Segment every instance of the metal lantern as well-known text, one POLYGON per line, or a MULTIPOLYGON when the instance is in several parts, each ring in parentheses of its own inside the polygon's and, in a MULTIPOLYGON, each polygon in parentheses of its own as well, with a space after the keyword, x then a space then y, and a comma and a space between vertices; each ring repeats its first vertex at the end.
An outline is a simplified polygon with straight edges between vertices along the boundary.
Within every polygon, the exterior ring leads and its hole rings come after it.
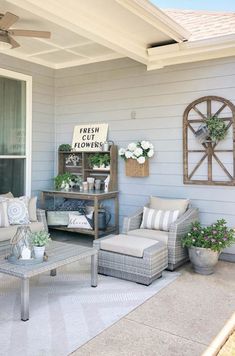
POLYGON ((32 233, 29 227, 29 226, 24 225, 19 227, 18 226, 16 234, 13 237, 10 242, 11 246, 11 255, 10 257, 14 258, 17 260, 21 259, 26 260, 28 260, 32 258, 32 254, 33 248, 31 241, 31 235, 32 233))
POLYGON ((201 124, 203 125, 200 125, 198 129, 195 133, 195 136, 199 143, 202 143, 200 144, 207 142, 209 138, 209 132, 208 128, 206 124, 201 124))

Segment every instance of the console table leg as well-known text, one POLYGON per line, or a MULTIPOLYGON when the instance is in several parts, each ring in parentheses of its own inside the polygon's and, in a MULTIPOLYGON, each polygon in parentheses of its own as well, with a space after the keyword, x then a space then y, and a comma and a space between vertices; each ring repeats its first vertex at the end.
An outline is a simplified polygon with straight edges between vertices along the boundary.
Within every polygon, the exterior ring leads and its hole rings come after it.
POLYGON ((94 236, 96 240, 99 236, 99 228, 98 217, 99 205, 97 197, 95 197, 94 202, 94 227, 95 234, 94 236))
POLYGON ((95 253, 97 254, 91 256, 91 286, 93 287, 97 287, 98 271, 98 253, 95 253))
POLYGON ((56 276, 57 272, 56 269, 52 269, 50 272, 50 276, 56 276))
POLYGON ((22 279, 21 282, 21 319, 22 321, 26 321, 29 320, 29 279, 22 279))

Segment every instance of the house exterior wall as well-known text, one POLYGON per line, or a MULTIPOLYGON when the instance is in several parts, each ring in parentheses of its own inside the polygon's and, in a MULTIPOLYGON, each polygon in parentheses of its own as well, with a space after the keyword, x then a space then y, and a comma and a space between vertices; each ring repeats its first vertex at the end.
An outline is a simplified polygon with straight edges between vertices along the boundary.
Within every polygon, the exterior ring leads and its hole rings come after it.
POLYGON ((32 195, 37 195, 41 189, 46 189, 51 187, 54 174, 55 136, 54 96, 54 70, 38 65, 21 60, 1 54, 0 59, 0 67, 9 70, 32 76, 32 97, 33 101, 32 106, 32 195))
POLYGON ((120 217, 130 214, 145 203, 150 195, 173 198, 190 198, 193 204, 199 208, 201 221, 206 224, 212 223, 219 218, 225 218, 229 225, 235 227, 235 187, 196 185, 183 185, 182 119, 183 113, 188 104, 200 97, 208 95, 216 95, 224 97, 235 103, 235 58, 231 58, 180 65, 169 67, 159 70, 148 72, 144 66, 128 59, 123 59, 84 66, 59 70, 55 72, 56 108, 56 146, 62 143, 71 143, 74 125, 90 122, 107 122, 109 126, 109 138, 121 147, 125 147, 129 142, 142 139, 151 141, 155 145, 156 154, 150 162, 150 176, 146 178, 130 178, 125 176, 124 169, 124 162, 119 159, 120 217))

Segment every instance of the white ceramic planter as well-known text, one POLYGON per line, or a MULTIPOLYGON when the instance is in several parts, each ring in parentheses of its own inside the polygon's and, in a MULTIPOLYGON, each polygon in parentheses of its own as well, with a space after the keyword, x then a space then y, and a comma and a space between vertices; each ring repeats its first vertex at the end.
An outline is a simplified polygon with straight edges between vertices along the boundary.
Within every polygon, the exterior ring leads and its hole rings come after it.
POLYGON ((104 166, 106 165, 96 166, 94 164, 93 169, 96 170, 105 170, 109 171, 110 169, 110 165, 106 167, 104 166))
POLYGON ((189 257, 191 262, 193 266, 194 271, 200 274, 207 275, 214 273, 214 268, 218 261, 219 256, 219 252, 204 248, 195 247, 191 247, 187 250, 189 250, 189 257))
POLYGON ((39 259, 43 259, 44 254, 45 250, 45 246, 40 246, 42 247, 38 246, 33 246, 34 250, 34 252, 35 258, 39 259))

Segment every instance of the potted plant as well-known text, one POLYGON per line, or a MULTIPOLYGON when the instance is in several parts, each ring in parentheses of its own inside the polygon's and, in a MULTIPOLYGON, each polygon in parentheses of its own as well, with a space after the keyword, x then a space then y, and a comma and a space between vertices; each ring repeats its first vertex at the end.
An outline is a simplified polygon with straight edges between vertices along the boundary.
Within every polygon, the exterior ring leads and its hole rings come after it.
POLYGON ((221 119, 216 115, 212 116, 210 116, 206 119, 204 124, 200 125, 198 129, 195 134, 196 137, 200 143, 211 142, 217 143, 225 138, 227 133, 227 127, 224 121, 221 119))
POLYGON ((60 152, 70 152, 72 150, 72 146, 69 144, 61 144, 58 149, 60 152))
POLYGON ((82 179, 80 176, 67 172, 62 174, 57 175, 54 179, 55 184, 55 188, 58 190, 63 190, 67 191, 75 186, 80 186, 82 179))
POLYGON ((31 237, 34 253, 35 258, 39 259, 43 259, 44 254, 45 250, 45 246, 51 241, 50 234, 45 231, 42 230, 42 231, 32 233, 31 237))
POLYGON ((220 252, 225 248, 228 247, 235 242, 235 234, 234 230, 227 227, 225 219, 220 219, 213 224, 209 226, 204 227, 198 222, 194 222, 191 226, 191 230, 186 234, 182 240, 183 246, 188 248, 190 260, 193 266, 194 271, 198 273, 207 275, 214 273, 214 266, 217 264, 220 252))
POLYGON ((107 153, 94 153, 96 154, 91 154, 88 159, 89 165, 91 168, 96 169, 109 170, 110 168, 110 155, 107 153))

